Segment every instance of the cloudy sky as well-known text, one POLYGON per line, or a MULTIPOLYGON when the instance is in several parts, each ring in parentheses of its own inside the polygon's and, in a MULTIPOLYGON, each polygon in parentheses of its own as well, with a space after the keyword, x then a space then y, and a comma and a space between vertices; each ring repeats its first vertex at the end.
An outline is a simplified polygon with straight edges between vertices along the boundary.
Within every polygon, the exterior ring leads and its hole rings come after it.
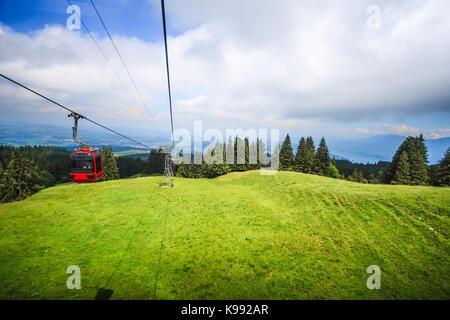
MULTIPOLYGON (((423 133, 429 138, 450 137, 450 0, 365 0, 315 1, 285 0, 166 0, 169 51, 174 109, 175 128, 193 128, 193 120, 202 120, 204 128, 277 128, 295 135, 364 137, 379 134, 396 134, 405 135, 423 133)), ((64 0, 18 1, 2 0, 0 4, 0 72, 108 126, 124 129, 141 129, 149 136, 169 131, 169 118, 160 3, 156 0, 94 0, 138 88, 137 92, 99 21, 89 0, 71 2, 80 8, 82 18, 106 56, 106 60, 83 26, 80 30, 69 30, 67 24, 69 2, 64 0)), ((71 125, 64 111, 0 79, 0 121, 7 122, 19 121, 71 125)))

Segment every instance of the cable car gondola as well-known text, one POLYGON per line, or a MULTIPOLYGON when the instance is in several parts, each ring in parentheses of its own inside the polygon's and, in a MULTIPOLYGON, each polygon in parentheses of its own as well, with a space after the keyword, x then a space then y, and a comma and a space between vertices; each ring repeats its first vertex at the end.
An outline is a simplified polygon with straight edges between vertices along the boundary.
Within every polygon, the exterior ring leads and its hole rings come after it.
POLYGON ((100 151, 92 148, 88 149, 79 148, 72 153, 70 157, 70 164, 71 170, 70 177, 73 182, 79 183, 94 182, 103 175, 102 158, 100 151))
POLYGON ((77 137, 77 129, 78 119, 83 118, 80 114, 72 113, 68 117, 74 117, 73 136, 73 140, 77 143, 81 145, 81 147, 76 149, 70 156, 70 165, 71 169, 70 174, 70 178, 73 182, 80 183, 85 183, 94 182, 103 175, 103 171, 102 156, 100 150, 97 148, 93 148, 80 141, 77 137))

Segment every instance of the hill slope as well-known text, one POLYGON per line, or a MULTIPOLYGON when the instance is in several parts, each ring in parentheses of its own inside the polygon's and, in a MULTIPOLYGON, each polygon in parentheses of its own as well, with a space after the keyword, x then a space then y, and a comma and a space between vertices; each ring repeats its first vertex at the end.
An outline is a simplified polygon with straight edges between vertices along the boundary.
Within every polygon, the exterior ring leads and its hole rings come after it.
POLYGON ((450 189, 423 187, 365 185, 291 172, 282 172, 274 176, 262 176, 257 172, 234 173, 211 180, 176 179, 174 188, 158 188, 159 177, 140 178, 83 185, 65 185, 46 189, 24 201, 0 205, 0 298, 53 299, 94 299, 101 288, 112 290, 112 299, 128 298, 147 299, 194 299, 198 298, 231 299, 352 299, 435 298, 448 299, 450 295, 449 233, 450 189), (381 290, 368 290, 366 268, 377 264, 381 269, 381 290), (68 265, 78 265, 81 269, 81 290, 67 290, 68 265), (166 230, 161 253, 161 242, 166 218, 166 230))

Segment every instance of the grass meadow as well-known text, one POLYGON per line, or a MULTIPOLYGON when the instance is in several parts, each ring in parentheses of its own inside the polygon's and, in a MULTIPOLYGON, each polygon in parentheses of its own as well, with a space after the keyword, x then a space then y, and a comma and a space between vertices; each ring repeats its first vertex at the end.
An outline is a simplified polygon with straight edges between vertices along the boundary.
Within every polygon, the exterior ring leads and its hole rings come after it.
POLYGON ((175 179, 175 188, 158 188, 159 177, 145 177, 82 185, 68 184, 45 189, 23 201, 0 205, 0 299, 96 299, 103 290, 110 290, 110 299, 450 299, 449 239, 450 188, 368 185, 292 172, 281 172, 272 176, 263 176, 257 171, 230 174, 214 179, 175 179), (374 264, 381 268, 381 290, 368 290, 366 268, 374 264), (81 290, 68 290, 66 268, 75 264, 81 269, 81 290))

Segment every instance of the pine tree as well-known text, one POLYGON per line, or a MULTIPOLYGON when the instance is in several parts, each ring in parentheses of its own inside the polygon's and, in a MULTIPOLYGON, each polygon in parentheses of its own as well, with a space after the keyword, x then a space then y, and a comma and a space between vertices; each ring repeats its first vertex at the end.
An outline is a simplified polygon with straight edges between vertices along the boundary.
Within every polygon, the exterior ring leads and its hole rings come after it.
POLYGON ((111 165, 111 173, 112 179, 118 179, 120 178, 120 174, 118 168, 116 158, 113 151, 112 146, 110 146, 109 149, 111 165))
MULTIPOLYGON (((399 183, 399 181, 396 177, 396 173, 399 169, 400 162, 403 152, 406 153, 408 160, 408 184, 415 184, 413 185, 425 184, 429 179, 428 169, 426 164, 427 162, 427 151, 422 134, 418 137, 407 137, 399 147, 393 157, 392 161, 386 170, 383 179, 383 183, 399 183)), ((401 170, 404 171, 404 164, 402 164, 401 170)), ((397 175, 401 176, 405 173, 401 172, 397 175)), ((403 179, 399 179, 402 181, 407 181, 403 179)))
POLYGON ((225 142, 222 145, 222 152, 223 158, 223 162, 224 166, 226 164, 226 160, 227 146, 225 142))
POLYGON ((375 179, 371 182, 377 184, 378 184, 382 183, 383 177, 383 172, 382 170, 378 170, 375 176, 375 179))
POLYGON ((37 174, 35 164, 31 161, 24 158, 16 152, 13 152, 7 167, 4 171, 0 181, 0 202, 6 202, 22 200, 38 191, 37 178, 37 174))
POLYGON ((412 147, 407 151, 409 151, 408 155, 410 167, 410 174, 411 180, 410 184, 415 185, 422 185, 427 183, 429 179, 427 164, 427 150, 424 141, 422 133, 420 136, 415 138, 412 142, 412 147))
POLYGON ((337 179, 340 179, 340 175, 338 169, 336 167, 333 163, 330 163, 328 174, 329 177, 337 179))
POLYGON ((403 151, 400 156, 394 176, 391 182, 393 184, 402 184, 406 185, 411 183, 410 170, 410 165, 407 152, 403 151))
POLYGON ((165 167, 165 161, 166 153, 161 152, 157 152, 157 153, 156 172, 162 174, 164 173, 165 167))
POLYGON ((311 136, 306 139, 305 158, 303 166, 303 172, 306 173, 312 174, 316 171, 315 166, 315 157, 316 155, 314 142, 312 137, 311 136))
POLYGON ((192 164, 190 165, 191 171, 191 177, 194 178, 198 179, 199 178, 203 178, 203 171, 204 167, 202 165, 204 164, 192 164))
POLYGON ((218 141, 217 141, 214 148, 211 153, 213 161, 213 163, 218 164, 222 164, 224 163, 223 154, 223 145, 218 141))
POLYGON ((103 146, 102 154, 103 168, 103 174, 100 180, 101 181, 105 181, 119 179, 120 177, 119 171, 117 165, 116 159, 111 146, 107 147, 103 146))
POLYGON ((355 168, 352 173, 352 174, 347 177, 347 180, 355 182, 366 183, 368 183, 368 180, 366 179, 365 178, 362 172, 363 171, 359 171, 355 168))
POLYGON ((307 148, 306 141, 304 137, 302 137, 299 143, 294 161, 294 170, 298 172, 306 172, 305 167, 306 160, 307 156, 307 148))
POLYGON ((206 164, 207 163, 202 163, 200 166, 200 176, 197 178, 209 178, 211 173, 210 172, 210 165, 206 164))
POLYGON ((250 149, 249 140, 250 139, 246 138, 244 140, 245 146, 245 150, 244 148, 245 154, 245 170, 250 170, 250 159, 249 155, 250 149))
POLYGON ((399 147, 393 157, 391 162, 386 170, 384 174, 383 181, 384 183, 391 184, 394 178, 395 173, 397 169, 400 158, 403 152, 404 152, 408 153, 408 149, 409 149, 413 139, 412 137, 408 137, 399 147))
POLYGON ((256 143, 254 140, 249 147, 249 163, 249 170, 253 170, 258 169, 262 166, 260 166, 258 151, 259 142, 257 137, 256 143), (255 157, 256 155, 256 159, 255 157))
POLYGON ((436 176, 433 182, 434 185, 443 186, 450 186, 450 148, 448 148, 445 157, 441 160, 437 168, 436 176))
POLYGON ((226 150, 223 149, 227 146, 225 144, 221 144, 218 140, 212 153, 214 154, 214 162, 213 166, 215 167, 213 169, 216 175, 217 172, 217 175, 222 175, 227 173, 231 170, 230 169, 226 162, 225 156, 226 150), (221 159, 220 154, 222 154, 222 158, 221 159))
POLYGON ((222 144, 216 142, 215 146, 212 150, 208 149, 203 160, 203 164, 201 165, 201 169, 202 177, 209 178, 213 178, 222 175, 224 165, 220 155, 223 155, 222 144), (209 164, 205 162, 208 160, 209 164))
POLYGON ((203 175, 207 172, 207 168, 204 166, 206 165, 203 161, 202 153, 197 151, 196 151, 193 156, 194 159, 202 159, 202 163, 200 164, 195 164, 193 160, 193 163, 187 166, 189 178, 201 178, 206 177, 203 175))
POLYGON ((259 139, 258 138, 257 149, 257 160, 258 168, 264 167, 269 165, 270 161, 266 147, 263 141, 259 139))
POLYGON ((280 170, 280 145, 279 143, 275 143, 277 144, 272 148, 270 156, 269 166, 271 169, 276 171, 280 170))
POLYGON ((45 169, 38 172, 37 182, 39 186, 48 187, 52 186, 56 184, 56 180, 54 176, 50 174, 50 172, 45 169))
POLYGON ((158 158, 157 151, 154 149, 152 149, 149 154, 147 162, 146 171, 149 174, 153 174, 158 172, 158 158))
POLYGON ((328 149, 326 145, 325 139, 323 136, 318 147, 315 159, 315 168, 316 172, 318 175, 327 176, 329 173, 329 169, 331 161, 330 160, 328 149))
POLYGON ((280 170, 288 170, 293 164, 294 157, 293 152, 293 151, 289 135, 288 133, 281 147, 281 149, 279 155, 280 170))
POLYGON ((235 137, 234 148, 234 158, 235 160, 234 167, 233 171, 247 171, 246 159, 247 153, 246 141, 237 136, 235 137))
POLYGON ((187 173, 186 164, 185 166, 184 162, 180 162, 182 163, 178 166, 176 175, 179 177, 188 178, 188 171, 187 173))
POLYGON ((203 163, 202 171, 203 177, 209 178, 213 178, 217 177, 221 175, 227 174, 229 171, 229 167, 225 165, 215 164, 208 165, 204 164, 203 163))
POLYGON ((225 162, 229 165, 231 170, 234 171, 235 156, 233 142, 231 135, 230 137, 229 135, 228 140, 224 149, 224 156, 225 162))
POLYGON ((152 149, 149 154, 147 164, 145 171, 149 174, 153 174, 158 173, 162 174, 164 171, 165 167, 165 153, 163 153, 158 150, 152 149))

